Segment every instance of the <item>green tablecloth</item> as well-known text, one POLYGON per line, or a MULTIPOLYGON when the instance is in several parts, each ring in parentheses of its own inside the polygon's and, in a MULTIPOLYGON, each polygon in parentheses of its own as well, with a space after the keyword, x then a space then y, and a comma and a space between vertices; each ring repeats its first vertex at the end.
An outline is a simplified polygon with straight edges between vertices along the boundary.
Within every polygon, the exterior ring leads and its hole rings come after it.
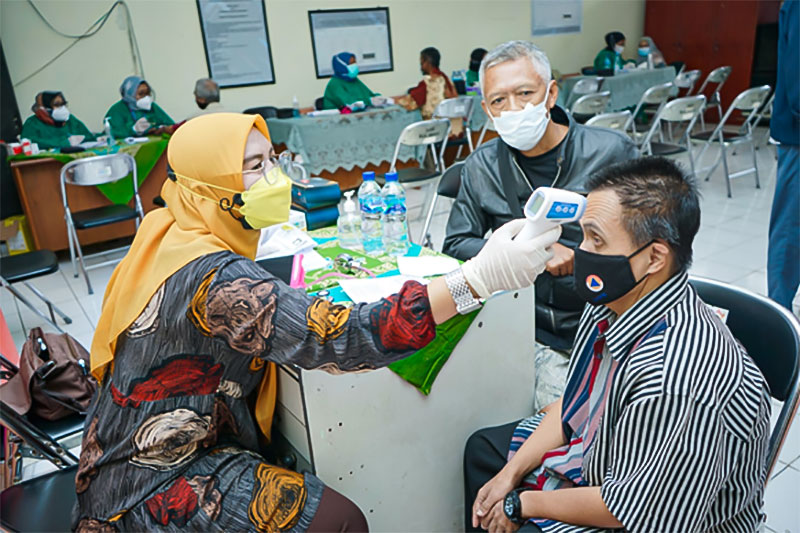
MULTIPOLYGON (((152 137, 146 142, 129 145, 122 143, 118 143, 111 147, 103 147, 90 149, 82 152, 72 153, 62 153, 55 151, 45 151, 32 156, 21 155, 11 156, 8 160, 19 160, 43 158, 51 158, 65 164, 74 160, 101 155, 107 155, 117 153, 127 153, 134 157, 137 167, 137 179, 139 187, 143 183, 168 145, 168 137, 152 137)), ((132 177, 129 176, 118 181, 97 186, 98 190, 108 198, 113 204, 127 204, 133 197, 132 177)))
MULTIPOLYGON (((434 381, 455 347, 466 332, 479 311, 466 315, 458 315, 436 328, 436 337, 431 343, 411 356, 391 364, 389 368, 427 396, 430 392, 434 381)), ((345 251, 352 256, 364 259, 364 267, 370 270, 379 277, 399 274, 394 257, 386 255, 371 257, 357 251, 345 250, 339 246, 336 237, 336 228, 322 228, 308 233, 320 244, 316 250, 324 257, 333 259, 339 254, 345 251)), ((316 280, 335 270, 320 269, 306 273, 305 281, 310 293, 315 293, 322 289, 327 289, 335 302, 347 305, 353 303, 338 285, 336 278, 328 278, 319 282, 316 280)), ((412 243, 407 256, 431 255, 440 255, 433 251, 412 243)), ((359 273, 355 277, 367 277, 366 273, 359 273)))
MULTIPOLYGON (((304 116, 284 119, 270 118, 267 122, 273 143, 286 145, 291 152, 301 155, 307 170, 313 175, 317 175, 323 171, 334 172, 340 168, 349 171, 356 167, 364 168, 369 164, 378 165, 385 161, 391 161, 399 135, 407 125, 422 120, 419 110, 407 111, 398 105, 380 109, 375 109, 349 114, 328 115, 314 117, 304 116)), ((476 96, 470 125, 473 131, 478 131, 482 128, 486 118, 480 106, 480 98, 476 96)), ((403 147, 399 154, 399 160, 422 159, 423 155, 419 150, 403 147)))
MULTIPOLYGON (((607 109, 608 113, 635 107, 646 90, 653 86, 673 81, 676 75, 674 67, 668 67, 649 70, 636 70, 629 72, 621 72, 613 76, 605 77, 600 91, 611 90, 611 98, 607 109)), ((571 91, 577 81, 581 79, 594 77, 582 76, 577 76, 564 79, 560 87, 558 99, 559 106, 568 109, 577 97, 570 98, 571 91)))

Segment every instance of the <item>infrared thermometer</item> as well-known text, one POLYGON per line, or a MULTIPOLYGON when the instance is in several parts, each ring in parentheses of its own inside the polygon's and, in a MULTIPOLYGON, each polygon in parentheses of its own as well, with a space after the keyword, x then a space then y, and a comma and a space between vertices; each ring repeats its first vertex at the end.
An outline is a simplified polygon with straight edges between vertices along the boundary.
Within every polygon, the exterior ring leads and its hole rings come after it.
POLYGON ((525 205, 524 212, 526 219, 526 225, 514 239, 525 240, 532 239, 561 224, 579 220, 583 214, 586 206, 586 198, 580 194, 566 190, 548 187, 539 187, 534 191, 525 205))

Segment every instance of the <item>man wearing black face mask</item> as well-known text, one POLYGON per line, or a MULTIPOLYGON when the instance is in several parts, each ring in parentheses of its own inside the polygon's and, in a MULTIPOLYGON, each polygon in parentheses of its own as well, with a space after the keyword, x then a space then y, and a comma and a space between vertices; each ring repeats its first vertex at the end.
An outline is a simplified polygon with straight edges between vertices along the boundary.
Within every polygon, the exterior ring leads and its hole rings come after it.
POLYGON ((770 396, 760 370, 712 310, 703 303, 688 282, 693 240, 701 219, 695 181, 671 161, 661 158, 647 158, 614 165, 592 176, 586 186, 590 192, 581 224, 585 238, 575 252, 574 267, 578 294, 588 303, 581 316, 564 394, 544 412, 519 422, 479 431, 469 438, 465 452, 466 507, 473 511, 466 524, 492 531, 566 531, 578 526, 635 531, 757 531, 764 522, 763 498, 769 430, 770 396))

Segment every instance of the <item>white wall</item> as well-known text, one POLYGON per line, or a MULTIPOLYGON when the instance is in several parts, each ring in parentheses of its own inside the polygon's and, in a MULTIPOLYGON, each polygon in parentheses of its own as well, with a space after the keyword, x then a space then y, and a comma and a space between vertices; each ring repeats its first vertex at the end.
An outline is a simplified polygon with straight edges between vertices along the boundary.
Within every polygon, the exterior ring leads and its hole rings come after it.
MULTIPOLYGON (((322 95, 327 79, 316 80, 307 11, 317 9, 389 6, 395 70, 391 72, 362 75, 362 80, 376 92, 389 95, 400 94, 419 81, 418 51, 427 46, 436 46, 442 53, 442 70, 449 74, 452 70, 467 67, 470 50, 480 46, 489 49, 505 40, 530 39, 531 9, 529 0, 395 0, 380 2, 373 0, 266 0, 267 21, 277 84, 222 90, 222 103, 232 111, 258 105, 290 106, 294 94, 303 106, 312 105, 315 98, 322 95)), ((127 0, 140 48, 147 81, 155 88, 158 103, 177 121, 195 111, 192 93, 195 80, 208 74, 195 0, 127 0)), ((106 109, 119 99, 118 88, 125 76, 134 73, 123 10, 118 7, 100 33, 80 42, 44 71, 15 87, 21 113, 25 119, 37 91, 57 88, 65 93, 72 111, 93 130, 99 130, 106 109)), ((548 53, 553 67, 563 73, 577 72, 581 66, 590 65, 597 51, 604 46, 603 35, 610 30, 620 30, 632 41, 642 35, 644 20, 644 0, 584 0, 583 33, 535 38, 535 42, 548 53)), ((25 0, 0 0, 0 33, 13 83, 17 84, 72 42, 48 29, 25 0)), ((45 16, 63 33, 82 34, 112 4, 111 0, 33 0, 45 16)))

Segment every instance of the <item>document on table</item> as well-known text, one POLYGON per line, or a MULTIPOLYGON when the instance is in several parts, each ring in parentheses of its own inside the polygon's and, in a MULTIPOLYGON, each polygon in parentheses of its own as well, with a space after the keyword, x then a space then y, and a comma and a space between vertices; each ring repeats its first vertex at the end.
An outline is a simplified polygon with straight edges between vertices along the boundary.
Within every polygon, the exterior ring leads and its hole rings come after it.
POLYGON ((339 282, 340 286, 350 299, 356 303, 369 303, 376 302, 395 293, 399 292, 405 282, 413 280, 425 284, 428 282, 424 279, 401 275, 363 279, 344 279, 339 282))
POLYGON ((446 274, 459 268, 459 263, 456 259, 445 256, 422 256, 416 257, 400 256, 397 261, 399 271, 402 275, 416 277, 426 277, 446 274))
POLYGON ((256 256, 256 260, 293 255, 300 253, 306 253, 312 250, 316 246, 316 242, 305 232, 288 223, 282 223, 263 229, 260 240, 256 256))

